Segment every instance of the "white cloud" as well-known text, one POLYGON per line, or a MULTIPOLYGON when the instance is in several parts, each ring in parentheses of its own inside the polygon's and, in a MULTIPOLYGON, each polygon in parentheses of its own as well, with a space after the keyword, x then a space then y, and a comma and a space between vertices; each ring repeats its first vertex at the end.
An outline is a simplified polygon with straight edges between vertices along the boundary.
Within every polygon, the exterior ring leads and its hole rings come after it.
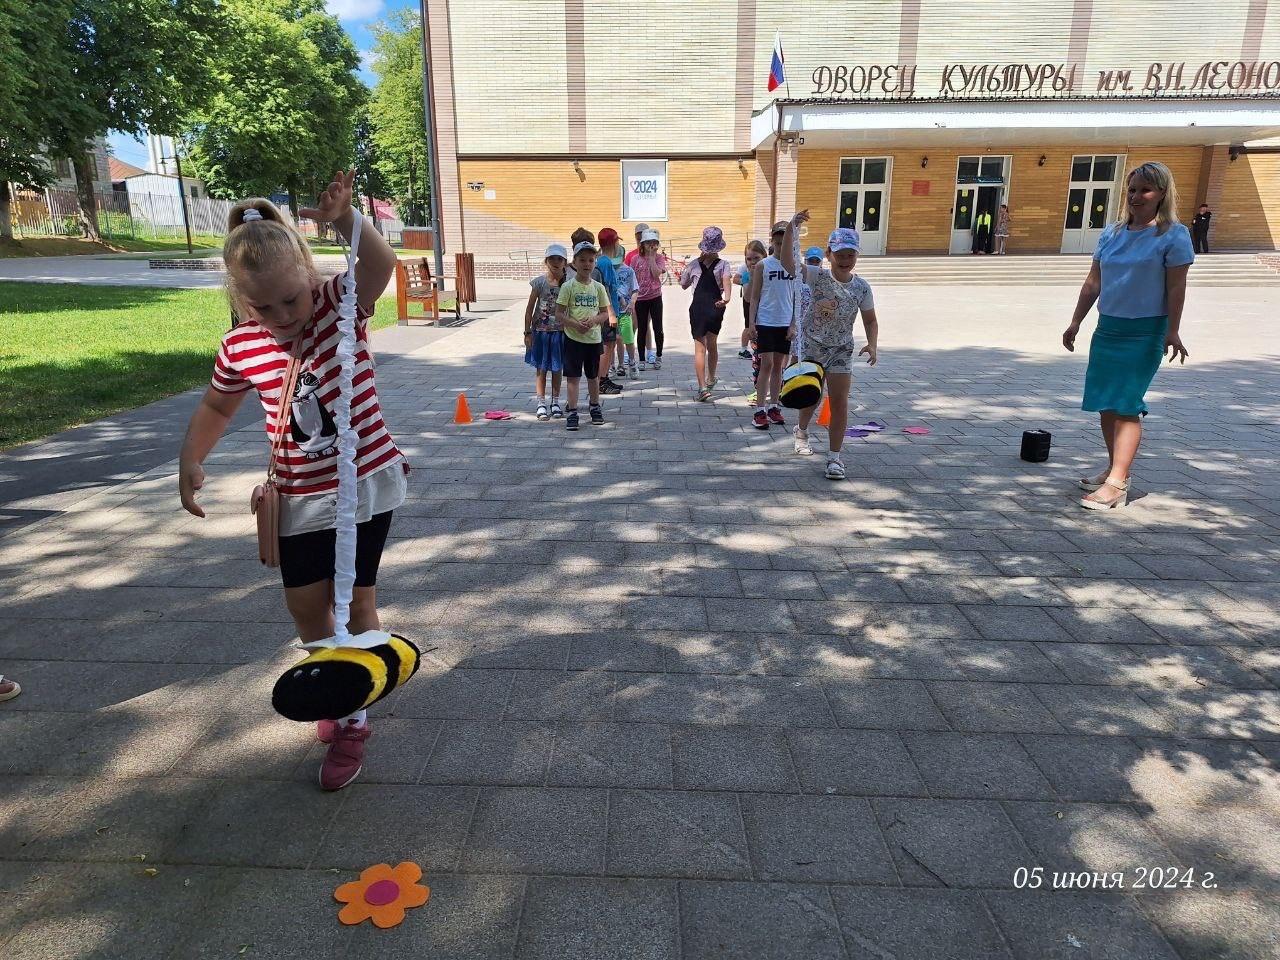
POLYGON ((383 0, 327 0, 327 8, 330 13, 336 16, 341 20, 352 21, 371 20, 381 13, 383 8, 383 0))
POLYGON ((373 50, 365 50, 359 52, 360 58, 360 69, 371 72, 379 59, 377 52, 373 50))

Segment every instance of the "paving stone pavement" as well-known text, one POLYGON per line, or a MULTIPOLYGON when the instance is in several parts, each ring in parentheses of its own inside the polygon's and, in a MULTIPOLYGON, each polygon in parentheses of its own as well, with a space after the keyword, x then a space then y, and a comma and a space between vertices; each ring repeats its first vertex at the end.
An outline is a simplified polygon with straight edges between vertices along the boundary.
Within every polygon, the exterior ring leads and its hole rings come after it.
POLYGON ((727 322, 717 400, 696 404, 680 293, 668 291, 668 362, 605 403, 608 424, 573 434, 531 418, 516 306, 386 365, 378 378, 389 423, 415 466, 379 578, 386 621, 430 649, 419 676, 373 711, 369 761, 358 783, 335 795, 317 790, 314 732, 272 715, 267 693, 292 653, 290 622, 271 574, 258 566, 244 497, 266 458, 260 425, 239 428, 210 457, 204 522, 178 511, 172 460, 49 506, 37 490, 11 507, 50 512, 0 538, 0 669, 22 680, 24 695, 0 706, 0 947, 5 960, 72 958, 706 958, 1252 960, 1280 956, 1280 365, 1256 332, 1275 317, 1270 294, 1196 290, 1186 331, 1195 363, 1159 374, 1132 507, 1098 516, 1075 506, 1070 479, 1098 467, 1100 443, 1078 405, 1084 358, 1053 351, 1073 291, 882 289, 882 364, 857 374, 858 415, 887 421, 888 431, 847 445, 848 482, 824 481, 821 458, 794 458, 788 435, 751 429, 735 324, 727 322), (433 896, 394 931, 339 926, 332 891, 369 863, 417 861, 433 896), (1053 457, 1040 466, 1016 458, 1025 427, 1053 430, 1053 457), (450 423, 458 389, 476 412, 501 407, 519 413, 511 422, 450 423))

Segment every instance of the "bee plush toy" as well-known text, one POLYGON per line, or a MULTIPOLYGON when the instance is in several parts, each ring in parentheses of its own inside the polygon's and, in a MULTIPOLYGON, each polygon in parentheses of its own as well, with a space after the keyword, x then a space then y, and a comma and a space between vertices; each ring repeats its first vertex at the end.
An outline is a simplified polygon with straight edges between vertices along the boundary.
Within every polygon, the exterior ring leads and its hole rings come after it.
POLYGON ((420 651, 412 642, 401 636, 380 631, 369 631, 346 638, 340 645, 335 637, 302 646, 310 655, 288 670, 277 681, 272 694, 272 705, 277 712, 291 720, 306 722, 336 720, 373 705, 412 677, 419 667, 420 651))
POLYGON ((779 398, 782 405, 792 409, 802 409, 816 405, 821 399, 824 380, 824 369, 819 363, 808 361, 801 361, 786 368, 783 372, 783 378, 779 398))

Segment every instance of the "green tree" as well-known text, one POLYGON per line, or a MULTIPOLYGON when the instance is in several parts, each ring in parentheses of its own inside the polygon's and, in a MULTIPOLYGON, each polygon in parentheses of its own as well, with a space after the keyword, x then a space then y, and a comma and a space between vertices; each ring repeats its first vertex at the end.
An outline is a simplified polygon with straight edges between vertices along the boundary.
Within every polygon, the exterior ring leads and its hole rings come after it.
POLYGON ((422 37, 417 10, 401 9, 373 27, 376 58, 373 69, 378 78, 370 101, 370 115, 377 154, 376 163, 386 185, 389 196, 397 206, 404 221, 411 224, 426 224, 429 183, 423 103, 422 37))
MULTIPOLYGON (((54 71, 39 80, 40 94, 47 94, 58 106, 52 119, 33 132, 53 156, 69 157, 74 168, 84 230, 91 239, 98 238, 92 167, 86 150, 94 138, 113 130, 137 136, 148 130, 167 132, 175 130, 180 119, 210 92, 209 64, 216 59, 223 24, 218 0, 42 0, 38 21, 27 4, 27 17, 59 39, 54 71), (65 7, 65 20, 48 7, 65 7)), ((36 59, 32 69, 42 73, 46 64, 36 59)))
POLYGON ((350 164, 353 155, 356 119, 368 92, 355 73, 359 60, 356 47, 334 16, 326 14, 322 0, 228 0, 225 8, 233 29, 225 53, 214 67, 217 91, 203 108, 191 113, 184 136, 193 168, 214 195, 231 198, 287 190, 294 213, 300 192, 314 197, 335 171, 350 164))
POLYGON ((368 200, 372 214, 372 202, 375 198, 384 199, 388 196, 386 184, 377 164, 378 156, 377 146, 374 142, 372 125, 366 105, 356 122, 354 144, 356 179, 355 184, 357 195, 368 200))
POLYGON ((13 241, 10 183, 37 188, 47 185, 53 178, 53 169, 43 151, 50 130, 64 113, 83 113, 85 108, 69 95, 74 64, 58 33, 47 29, 47 23, 68 19, 71 11, 70 0, 49 0, 44 9, 47 19, 35 20, 25 0, 0 0, 0 117, 4 118, 0 128, 0 240, 13 241))

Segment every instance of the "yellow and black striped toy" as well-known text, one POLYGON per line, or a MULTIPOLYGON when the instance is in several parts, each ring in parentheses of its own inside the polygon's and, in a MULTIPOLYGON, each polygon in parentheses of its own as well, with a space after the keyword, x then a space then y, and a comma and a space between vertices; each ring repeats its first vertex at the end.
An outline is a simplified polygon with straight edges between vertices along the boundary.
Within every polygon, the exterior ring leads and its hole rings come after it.
POLYGON ((820 364, 810 361, 801 361, 784 369, 779 399, 783 406, 793 409, 802 409, 816 405, 821 399, 824 382, 824 370, 820 364))
POLYGON ((272 695, 272 705, 279 714, 291 720, 309 722, 325 719, 336 720, 372 705, 409 680, 420 666, 420 651, 412 642, 401 636, 379 631, 369 631, 347 638, 344 645, 338 646, 334 638, 303 646, 311 654, 285 672, 276 683, 272 695))

